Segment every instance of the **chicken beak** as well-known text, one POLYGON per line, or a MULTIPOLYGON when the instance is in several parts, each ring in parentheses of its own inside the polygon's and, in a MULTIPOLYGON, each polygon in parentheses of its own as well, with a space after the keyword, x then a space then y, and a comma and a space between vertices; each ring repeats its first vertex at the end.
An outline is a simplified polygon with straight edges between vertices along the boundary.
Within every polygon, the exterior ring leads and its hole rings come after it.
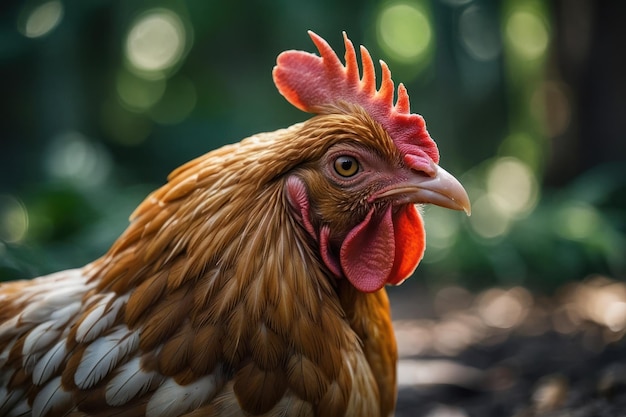
POLYGON ((376 198, 393 198, 396 203, 405 204, 411 203, 416 204, 424 203, 437 205, 446 208, 456 210, 463 210, 468 216, 471 215, 471 205, 467 192, 457 179, 445 170, 437 165, 432 164, 433 173, 427 176, 422 173, 416 173, 413 171, 411 177, 404 181, 376 196, 376 198))

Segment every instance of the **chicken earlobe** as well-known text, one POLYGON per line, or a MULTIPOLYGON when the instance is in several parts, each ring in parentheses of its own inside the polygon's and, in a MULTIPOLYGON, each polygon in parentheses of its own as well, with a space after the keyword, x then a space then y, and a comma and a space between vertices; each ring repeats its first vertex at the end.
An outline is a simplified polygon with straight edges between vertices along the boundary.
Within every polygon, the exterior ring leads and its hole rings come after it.
POLYGON ((309 215, 308 211, 309 211, 308 197, 305 184, 299 178, 292 176, 286 180, 286 187, 288 200, 293 208, 296 210, 302 224, 306 231, 316 240, 317 238, 315 231, 310 221, 309 215))

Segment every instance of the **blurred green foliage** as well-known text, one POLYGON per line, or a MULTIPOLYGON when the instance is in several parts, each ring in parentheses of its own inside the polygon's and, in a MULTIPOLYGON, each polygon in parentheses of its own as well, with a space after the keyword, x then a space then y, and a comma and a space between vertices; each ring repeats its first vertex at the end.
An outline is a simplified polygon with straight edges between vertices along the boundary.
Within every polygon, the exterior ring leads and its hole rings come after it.
POLYGON ((120 1, 5 1, 0 18, 0 78, 2 83, 0 153, 0 280, 30 277, 64 268, 80 266, 102 255, 125 227, 132 209, 152 190, 164 182, 168 172, 193 157, 252 134, 285 127, 309 117, 290 106, 274 89, 270 75, 277 54, 286 49, 314 50, 305 30, 315 30, 342 54, 341 31, 345 30, 356 44, 365 44, 375 58, 387 61, 397 82, 406 83, 413 111, 422 114, 441 151, 442 165, 465 183, 475 207, 472 217, 428 207, 425 211, 428 235, 427 255, 417 274, 434 285, 456 282, 471 286, 524 284, 544 291, 595 272, 623 278, 626 272, 626 117, 626 67, 623 53, 625 2, 511 0, 500 2, 482 0, 306 1, 120 1))

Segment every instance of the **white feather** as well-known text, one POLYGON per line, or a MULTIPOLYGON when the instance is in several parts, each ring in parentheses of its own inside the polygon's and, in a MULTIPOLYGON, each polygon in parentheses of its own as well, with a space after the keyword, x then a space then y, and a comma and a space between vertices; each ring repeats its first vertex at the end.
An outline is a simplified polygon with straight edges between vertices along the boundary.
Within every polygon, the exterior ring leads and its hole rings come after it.
POLYGON ((90 313, 83 317, 79 323, 76 333, 76 340, 80 343, 85 341, 85 336, 95 324, 98 320, 102 319, 103 315, 104 315, 108 304, 114 296, 114 293, 109 293, 105 295, 99 294, 89 299, 87 303, 89 309, 92 307, 92 303, 97 304, 95 308, 92 309, 90 313))
POLYGON ((59 376, 49 382, 39 391, 34 400, 32 406, 32 417, 40 417, 45 415, 56 408, 57 410, 65 404, 70 402, 72 396, 70 392, 64 391, 61 385, 61 377, 59 376))
POLYGON ((77 368, 74 378, 76 385, 81 389, 87 389, 92 387, 100 381, 131 352, 137 348, 139 340, 138 333, 131 331, 125 326, 118 326, 117 330, 96 340, 87 347, 77 368))
POLYGON ((22 351, 22 365, 29 373, 43 354, 42 350, 54 342, 59 337, 60 333, 58 330, 54 329, 55 325, 54 321, 48 321, 37 326, 30 331, 25 339, 22 351))
POLYGON ((4 335, 21 333, 30 327, 23 325, 32 324, 36 325, 54 319, 59 319, 63 315, 69 315, 65 308, 74 302, 80 301, 84 293, 94 286, 94 283, 87 284, 87 279, 79 269, 65 271, 33 279, 21 284, 18 297, 13 296, 11 302, 14 306, 25 305, 20 314, 4 321, 0 327, 0 334, 4 335))
POLYGON ((56 322, 55 328, 59 328, 64 327, 71 321, 76 319, 76 316, 80 309, 82 304, 80 300, 76 300, 55 311, 51 315, 49 319, 56 322))
POLYGON ((70 304, 74 302, 79 302, 83 296, 94 284, 87 285, 85 276, 83 276, 80 270, 71 270, 59 273, 41 277, 31 281, 33 285, 25 287, 16 303, 25 302, 28 304, 23 311, 20 317, 20 323, 39 323, 50 320, 52 315, 70 304))
POLYGON ((118 313, 128 299, 128 295, 120 296, 116 296, 113 292, 105 296, 98 302, 98 306, 89 313, 80 323, 76 332, 76 340, 80 343, 93 341, 112 326, 118 313))
POLYGON ((22 399, 21 401, 14 405, 11 409, 8 414, 2 416, 6 417, 32 417, 31 407, 29 405, 26 399, 22 399))
POLYGON ((105 397, 108 404, 112 406, 122 406, 132 399, 145 393, 154 382, 164 377, 154 371, 146 372, 141 367, 141 357, 136 357, 119 367, 115 376, 107 383, 105 397))
POLYGON ((33 279, 21 289, 21 295, 12 301, 14 305, 26 304, 21 313, 3 322, 0 326, 0 336, 6 339, 9 335, 21 335, 35 327, 47 322, 55 321, 54 328, 59 329, 70 323, 80 308, 80 301, 83 295, 93 284, 88 285, 80 270, 71 270, 33 279))
POLYGON ((80 302, 76 301, 61 308, 53 313, 49 318, 49 320, 33 328, 27 335, 23 345, 22 354, 23 366, 29 373, 39 360, 60 337, 62 333, 76 314, 80 308, 80 302))
POLYGON ((33 377, 33 383, 37 385, 41 385, 47 381, 60 367, 63 363, 67 355, 66 340, 64 339, 56 344, 53 348, 46 352, 42 358, 38 361, 33 370, 32 379, 33 377))
POLYGON ((152 395, 147 405, 145 417, 164 417, 183 414, 198 407, 210 401, 216 394, 223 383, 221 374, 215 373, 201 378, 187 385, 182 386, 176 383, 172 378, 168 378, 152 395))

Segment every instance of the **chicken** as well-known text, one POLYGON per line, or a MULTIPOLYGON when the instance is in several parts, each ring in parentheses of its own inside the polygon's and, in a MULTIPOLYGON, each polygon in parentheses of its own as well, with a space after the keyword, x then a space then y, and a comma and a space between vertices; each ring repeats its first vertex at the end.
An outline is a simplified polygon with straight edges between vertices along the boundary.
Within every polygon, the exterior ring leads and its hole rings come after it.
POLYGON ((279 55, 272 75, 279 92, 295 107, 315 114, 311 119, 282 130, 258 134, 203 155, 170 173, 167 184, 149 195, 132 214, 130 225, 104 256, 85 267, 28 280, 5 283, 0 288, 0 416, 390 416, 395 408, 397 354, 385 284, 397 285, 411 275, 422 257, 425 246, 423 222, 415 204, 429 203, 469 213, 469 198, 458 181, 438 165, 439 155, 420 115, 410 113, 408 95, 403 84, 395 91, 388 67, 381 60, 382 82, 377 90, 373 62, 367 50, 361 46, 362 76, 353 45, 344 33, 345 66, 322 37, 309 33, 320 55, 288 50, 279 55))

